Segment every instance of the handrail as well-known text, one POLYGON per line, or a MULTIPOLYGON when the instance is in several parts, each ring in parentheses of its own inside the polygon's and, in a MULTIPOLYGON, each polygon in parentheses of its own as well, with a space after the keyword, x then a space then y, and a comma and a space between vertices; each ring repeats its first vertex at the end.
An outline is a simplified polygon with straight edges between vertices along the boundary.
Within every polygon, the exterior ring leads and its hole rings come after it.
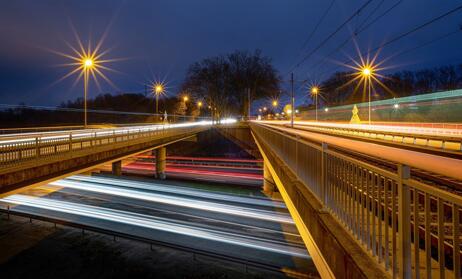
MULTIPOLYGON (((318 200, 323 206, 372 258, 394 277, 407 278, 443 278, 447 276, 460 278, 461 270, 461 222, 462 196, 447 190, 443 184, 429 184, 413 176, 408 164, 413 159, 418 161, 411 165, 425 169, 441 164, 442 168, 433 168, 431 172, 460 178, 462 174, 447 172, 440 173, 440 169, 450 168, 453 163, 460 172, 461 161, 432 155, 415 157, 415 152, 404 150, 400 154, 389 155, 390 151, 396 151, 396 148, 382 147, 378 145, 305 132, 258 123, 251 123, 250 127, 260 141, 282 160, 302 183, 318 200), (362 156, 352 156, 357 153, 366 154, 370 157, 394 161, 395 168, 391 169, 372 164, 362 156), (437 160, 436 165, 428 161, 437 160)), ((297 204, 301 207, 308 201, 302 201, 297 204)), ((292 189, 285 189, 290 193, 298 193, 292 189)), ((291 198, 300 199, 300 194, 291 198)), ((298 187, 289 185, 284 187, 298 187)))
POLYGON ((288 127, 278 127, 274 125, 266 124, 259 124, 257 125, 268 127, 272 129, 277 130, 283 133, 307 139, 311 141, 320 143, 323 142, 336 147, 379 158, 423 170, 433 173, 437 173, 445 176, 459 180, 462 180, 462 160, 450 158, 408 150, 355 140, 337 137, 333 136, 287 128, 288 127))
POLYGON ((80 152, 94 152, 102 148, 115 148, 121 145, 130 145, 167 135, 172 135, 191 132, 199 129, 203 126, 212 125, 208 122, 201 122, 197 123, 189 123, 168 125, 145 126, 126 128, 90 130, 85 130, 78 133, 65 131, 57 133, 37 134, 33 133, 17 138, 0 138, 0 173, 7 171, 10 167, 22 166, 26 163, 31 162, 41 162, 52 159, 64 159, 80 152))

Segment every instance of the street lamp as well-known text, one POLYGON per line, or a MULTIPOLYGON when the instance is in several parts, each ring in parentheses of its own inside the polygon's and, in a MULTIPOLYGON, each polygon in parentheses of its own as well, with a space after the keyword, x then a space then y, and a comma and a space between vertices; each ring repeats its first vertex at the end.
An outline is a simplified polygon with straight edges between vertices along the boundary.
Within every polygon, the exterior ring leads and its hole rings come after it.
POLYGON ((84 128, 87 128, 87 105, 88 87, 89 74, 90 70, 94 67, 94 61, 91 57, 87 57, 82 59, 82 63, 84 79, 84 128))
POLYGON ((203 104, 200 100, 197 104, 197 105, 199 108, 199 110, 202 106, 203 104))
POLYGON ((368 93, 368 123, 370 126, 371 122, 371 78, 373 75, 373 71, 371 67, 366 66, 362 68, 360 73, 364 79, 365 85, 366 87, 367 85, 368 93))
POLYGON ((156 82, 153 86, 153 92, 156 96, 156 115, 159 114, 159 95, 163 93, 164 93, 164 87, 161 83, 156 82))
POLYGON ((279 106, 278 105, 278 101, 277 100, 273 100, 272 102, 272 106, 275 107, 279 106))
POLYGON ((184 96, 183 99, 184 102, 186 103, 189 99, 189 97, 188 96, 184 96))
POLYGON ((318 98, 319 88, 317 86, 313 86, 311 89, 311 95, 314 96, 315 96, 315 119, 317 123, 318 120, 318 108, 317 110, 318 102, 318 98))

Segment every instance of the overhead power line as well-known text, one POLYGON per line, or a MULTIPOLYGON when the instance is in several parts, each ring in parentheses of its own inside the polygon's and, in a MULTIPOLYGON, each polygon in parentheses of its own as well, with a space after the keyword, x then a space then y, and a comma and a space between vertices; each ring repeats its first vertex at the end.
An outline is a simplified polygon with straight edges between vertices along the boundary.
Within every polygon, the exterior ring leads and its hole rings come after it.
POLYGON ((291 72, 295 69, 297 68, 309 58, 322 47, 334 36, 344 27, 353 19, 364 9, 374 0, 369 0, 365 3, 358 9, 349 17, 334 31, 328 36, 315 48, 310 52, 293 67, 291 68, 289 72, 291 72))
POLYGON ((301 48, 301 51, 303 51, 316 32, 319 27, 324 20, 327 15, 333 6, 333 5, 335 2, 335 0, 332 0, 330 4, 321 17, 312 31, 304 42, 301 48))
MULTIPOLYGON (((462 10, 462 5, 460 5, 442 14, 423 23, 399 35, 363 53, 360 53, 360 56, 365 56, 370 54, 375 51, 383 49, 383 48, 400 40, 432 24, 439 21, 444 18, 452 14, 461 10, 462 10)), ((344 60, 343 64, 347 64, 355 60, 353 59, 349 59, 345 61, 344 60)), ((335 67, 337 68, 332 69, 332 71, 334 71, 340 67, 340 66, 335 67)))

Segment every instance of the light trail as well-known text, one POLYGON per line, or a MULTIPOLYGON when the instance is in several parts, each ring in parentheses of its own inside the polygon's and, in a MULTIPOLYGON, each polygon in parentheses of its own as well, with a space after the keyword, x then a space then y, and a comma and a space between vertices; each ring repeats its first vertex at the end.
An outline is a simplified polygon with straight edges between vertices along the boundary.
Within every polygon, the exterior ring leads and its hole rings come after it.
POLYGON ((265 210, 256 209, 204 201, 200 201, 193 199, 184 198, 152 193, 136 191, 127 189, 116 189, 112 187, 105 186, 84 182, 76 182, 61 180, 48 184, 54 186, 71 188, 86 191, 99 193, 141 200, 177 206, 206 211, 256 219, 287 224, 295 224, 289 215, 265 210))
POLYGON ((34 141, 38 137, 44 140, 64 140, 69 139, 71 135, 75 139, 79 139, 89 137, 113 135, 127 134, 131 132, 145 132, 179 128, 212 125, 212 121, 200 121, 198 122, 193 122, 173 124, 155 125, 131 126, 130 127, 103 129, 90 129, 66 131, 41 132, 12 134, 0 135, 0 144, 7 144, 34 141))
MULTIPOLYGON (((242 178, 256 180, 262 180, 264 177, 260 174, 256 174, 236 172, 211 171, 205 170, 200 170, 192 168, 182 168, 170 165, 171 166, 167 165, 166 171, 172 173, 182 173, 202 175, 216 176, 234 178, 242 178)), ((142 162, 134 162, 123 167, 124 169, 139 170, 155 171, 154 163, 142 162)))
MULTIPOLYGON (((136 213, 127 212, 119 210, 92 206, 60 201, 55 201, 45 198, 38 198, 21 195, 14 195, 1 199, 0 201, 5 203, 25 206, 33 208, 69 214, 72 216, 86 217, 98 220, 103 220, 156 230, 214 241, 256 249, 281 254, 303 258, 310 258, 303 249, 296 248, 283 245, 274 241, 269 242, 262 241, 255 237, 244 236, 237 234, 226 232, 218 232, 214 230, 194 227, 182 224, 175 224, 164 221, 168 219, 136 213)), ((22 212, 26 210, 16 207, 12 210, 22 212)))
MULTIPOLYGON (((367 131, 382 132, 388 132, 403 133, 411 135, 421 135, 449 137, 462 137, 462 129, 435 128, 423 127, 399 126, 376 125, 372 124, 371 125, 365 124, 336 123, 332 123, 309 121, 295 121, 294 124, 303 126, 320 127, 337 128, 342 129, 342 128, 359 130, 367 132, 367 131)), ((290 121, 257 121, 255 122, 276 125, 285 125, 290 124, 290 121)))
POLYGON ((222 201, 226 201, 244 204, 252 205, 265 206, 277 208, 286 208, 285 203, 272 200, 254 198, 242 197, 234 195, 227 195, 210 192, 202 190, 190 190, 183 187, 171 186, 167 186, 159 184, 141 182, 129 180, 90 176, 71 176, 65 180, 72 180, 82 182, 97 183, 109 185, 113 187, 126 187, 132 189, 140 190, 157 191, 165 193, 182 195, 209 199, 222 201))

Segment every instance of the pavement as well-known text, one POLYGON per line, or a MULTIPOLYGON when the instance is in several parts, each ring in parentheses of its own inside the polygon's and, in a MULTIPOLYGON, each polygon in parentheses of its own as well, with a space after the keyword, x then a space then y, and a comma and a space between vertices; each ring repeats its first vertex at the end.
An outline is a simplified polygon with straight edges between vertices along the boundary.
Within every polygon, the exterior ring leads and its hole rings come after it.
POLYGON ((13 211, 30 213, 103 228, 164 242, 207 251, 286 268, 305 271, 313 268, 312 262, 295 227, 294 223, 283 203, 263 197, 255 197, 208 191, 185 187, 174 186, 156 181, 145 182, 129 179, 92 176, 74 176, 19 194, 10 196, 0 200, 1 205, 10 204, 13 211))

